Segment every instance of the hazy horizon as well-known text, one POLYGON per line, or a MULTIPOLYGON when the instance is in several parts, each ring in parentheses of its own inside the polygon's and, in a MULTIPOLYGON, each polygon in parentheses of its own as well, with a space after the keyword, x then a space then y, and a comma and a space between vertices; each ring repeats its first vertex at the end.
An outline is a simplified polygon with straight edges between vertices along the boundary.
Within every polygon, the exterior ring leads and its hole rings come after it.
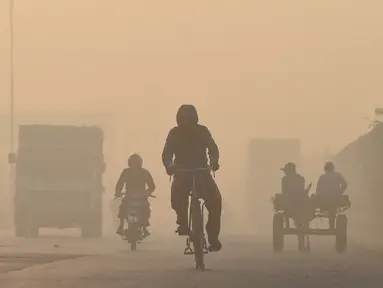
MULTIPOLYGON (((158 125, 159 118, 164 130, 174 123, 174 113, 181 103, 194 103, 200 111, 202 122, 212 126, 213 133, 222 122, 230 123, 234 134, 238 126, 250 136, 296 136, 302 138, 306 150, 320 151, 325 148, 338 149, 366 129, 368 124, 362 117, 371 115, 375 107, 383 104, 381 98, 382 84, 380 80, 383 58, 382 54, 383 40, 380 29, 383 23, 382 4, 376 1, 353 2, 345 1, 304 3, 300 1, 285 2, 249 1, 196 1, 187 4, 169 0, 160 2, 146 1, 134 2, 120 1, 30 1, 16 0, 15 5, 15 91, 17 112, 54 112, 93 111, 124 114, 127 124, 138 117, 144 125, 158 125)), ((9 104, 8 1, 0 0, 0 96, 0 113, 7 113, 9 104)))

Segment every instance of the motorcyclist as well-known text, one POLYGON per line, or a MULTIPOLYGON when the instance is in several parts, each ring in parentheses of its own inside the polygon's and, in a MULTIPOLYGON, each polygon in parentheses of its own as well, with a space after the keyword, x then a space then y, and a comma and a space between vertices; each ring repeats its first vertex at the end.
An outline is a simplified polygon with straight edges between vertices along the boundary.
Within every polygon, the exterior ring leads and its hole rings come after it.
MULTIPOLYGON (((206 167, 210 166, 214 172, 219 169, 219 150, 208 128, 205 126, 198 124, 198 114, 196 108, 192 105, 182 105, 178 110, 176 118, 177 126, 171 129, 167 136, 162 155, 162 161, 168 175, 174 175, 174 179, 171 188, 171 205, 177 216, 177 223, 179 226, 177 230, 179 235, 189 235, 188 220, 188 211, 189 199, 188 197, 192 187, 192 174, 183 172, 177 173, 175 169, 193 169, 206 167), (209 155, 209 165, 208 163, 207 150, 209 155)), ((200 197, 205 200, 206 207, 209 213, 206 229, 210 246, 209 251, 219 251, 222 247, 219 237, 221 222, 222 198, 219 190, 211 174, 207 171, 195 172, 195 184, 200 197)))
POLYGON ((334 229, 335 223, 335 210, 337 209, 339 196, 344 193, 347 188, 347 183, 345 179, 341 173, 335 171, 335 166, 333 162, 329 161, 324 164, 324 172, 319 178, 317 184, 316 191, 316 195, 317 199, 321 206, 322 210, 327 210, 330 214, 329 216, 330 228, 334 229))
POLYGON ((146 199, 142 206, 143 228, 145 236, 149 236, 150 234, 147 228, 150 226, 149 220, 150 218, 150 204, 147 197, 152 194, 155 190, 155 184, 153 179, 149 171, 143 168, 143 160, 141 156, 137 154, 132 154, 128 160, 128 164, 129 168, 125 168, 121 173, 116 185, 115 192, 115 197, 119 197, 123 196, 122 191, 125 185, 125 196, 121 202, 119 209, 118 218, 120 219, 120 223, 116 233, 120 235, 124 234, 124 226, 125 218, 127 217, 128 209, 129 193, 144 193, 145 199, 146 199))
MULTIPOLYGON (((302 211, 306 208, 304 203, 308 198, 307 192, 305 188, 305 178, 296 172, 296 166, 293 162, 289 162, 281 169, 285 174, 281 181, 281 192, 287 206, 287 214, 293 218, 296 218, 299 214, 298 213, 302 211)), ((288 222, 288 219, 285 220, 288 222)))

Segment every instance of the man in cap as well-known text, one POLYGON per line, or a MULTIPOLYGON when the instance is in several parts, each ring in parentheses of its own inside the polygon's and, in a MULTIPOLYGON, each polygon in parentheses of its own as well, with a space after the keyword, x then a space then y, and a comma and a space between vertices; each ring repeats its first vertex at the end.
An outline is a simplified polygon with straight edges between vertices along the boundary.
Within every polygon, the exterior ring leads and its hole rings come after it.
POLYGON ((305 200, 307 200, 308 196, 305 187, 305 178, 296 172, 296 164, 289 162, 280 170, 284 171, 285 175, 282 179, 281 184, 281 192, 285 201, 287 205, 287 214, 293 218, 297 215, 300 215, 299 211, 304 211, 305 200))
MULTIPOLYGON (((177 172, 177 169, 196 169, 210 166, 214 172, 219 169, 219 150, 208 128, 205 126, 198 124, 198 116, 196 108, 192 105, 182 105, 179 109, 176 116, 177 126, 171 129, 167 136, 162 155, 162 161, 168 175, 175 174, 171 189, 171 204, 177 215, 177 223, 179 226, 177 231, 179 235, 189 235, 188 222, 188 212, 189 196, 192 186, 192 173, 177 172), (209 165, 208 163, 207 150, 209 155, 209 165)), ((218 238, 219 238, 221 220, 222 200, 220 192, 211 174, 206 171, 195 172, 195 183, 199 196, 205 200, 206 207, 209 213, 206 229, 210 246, 209 251, 218 251, 223 247, 218 238)))
POLYGON ((290 198, 303 195, 305 191, 305 178, 296 172, 296 166, 294 163, 288 162, 284 167, 280 169, 285 172, 285 175, 282 179, 282 194, 290 198))

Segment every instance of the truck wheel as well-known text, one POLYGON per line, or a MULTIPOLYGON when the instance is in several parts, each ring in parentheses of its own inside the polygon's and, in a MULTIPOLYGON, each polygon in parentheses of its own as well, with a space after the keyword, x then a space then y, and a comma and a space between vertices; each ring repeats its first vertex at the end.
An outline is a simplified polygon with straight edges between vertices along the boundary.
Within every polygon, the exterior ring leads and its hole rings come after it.
POLYGON ((336 249, 337 253, 341 254, 346 252, 347 248, 347 219, 346 215, 338 215, 336 219, 336 249))
POLYGON ((85 227, 85 224, 82 228, 81 226, 81 236, 84 238, 91 238, 88 227, 85 227))
POLYGON ((25 217, 22 216, 20 212, 19 214, 16 210, 14 221, 15 225, 15 233, 16 237, 20 237, 27 238, 29 235, 28 226, 26 220, 25 222, 25 217))
POLYGON ((31 227, 29 230, 29 232, 30 236, 34 238, 38 238, 39 236, 39 227, 31 227))
POLYGON ((310 245, 309 237, 306 235, 299 235, 298 238, 298 251, 301 252, 305 253, 309 253, 311 248, 310 245))
POLYGON ((305 239, 304 235, 298 235, 298 251, 300 252, 304 252, 305 250, 305 239))
POLYGON ((15 226, 15 233, 16 237, 18 237, 27 238, 28 236, 28 229, 25 224, 24 226, 22 223, 17 223, 15 226))
POLYGON ((282 252, 284 248, 284 217, 282 214, 276 213, 278 214, 274 214, 273 221, 273 248, 274 252, 282 252))

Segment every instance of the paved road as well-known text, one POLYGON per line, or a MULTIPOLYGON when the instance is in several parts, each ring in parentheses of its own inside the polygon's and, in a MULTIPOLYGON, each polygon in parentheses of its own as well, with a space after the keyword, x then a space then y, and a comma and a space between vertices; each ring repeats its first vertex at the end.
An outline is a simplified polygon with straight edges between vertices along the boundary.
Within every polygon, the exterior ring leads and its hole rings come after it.
POLYGON ((140 245, 136 253, 130 252, 125 242, 115 238, 105 238, 101 240, 85 240, 75 237, 44 237, 39 239, 25 240, 6 236, 0 241, 3 245, 0 249, 0 288, 54 288, 58 287, 95 288, 101 287, 172 288, 255 287, 266 288, 281 287, 304 288, 325 287, 350 288, 354 287, 379 288, 383 287, 383 256, 358 246, 350 245, 349 253, 342 255, 334 254, 333 239, 327 238, 313 239, 311 254, 301 254, 296 251, 296 243, 292 240, 284 254, 272 254, 268 238, 256 239, 244 237, 225 237, 224 250, 218 253, 208 255, 207 264, 208 271, 202 272, 194 271, 192 258, 182 255, 183 241, 175 236, 169 240, 164 237, 151 237, 147 242, 140 245))

